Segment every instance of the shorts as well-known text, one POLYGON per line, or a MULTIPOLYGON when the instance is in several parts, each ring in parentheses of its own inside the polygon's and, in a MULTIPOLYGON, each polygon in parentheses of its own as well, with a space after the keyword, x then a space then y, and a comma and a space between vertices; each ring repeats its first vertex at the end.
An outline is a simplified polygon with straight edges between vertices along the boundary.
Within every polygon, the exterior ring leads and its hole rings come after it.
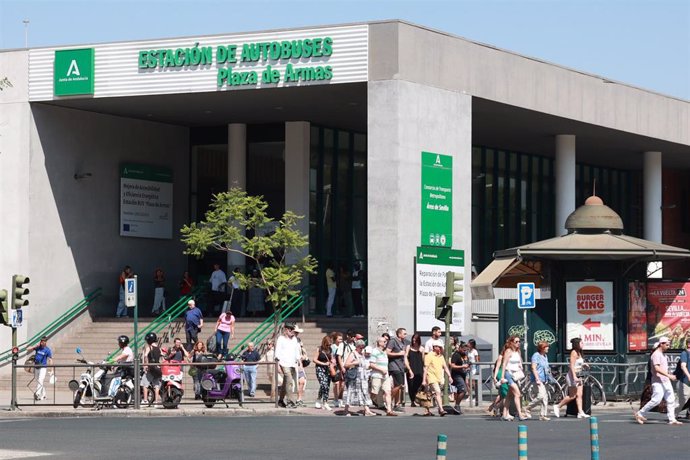
POLYGON ((306 381, 306 374, 303 368, 298 371, 298 379, 304 378, 306 381))
POLYGON ((162 383, 162 377, 153 376, 150 372, 146 372, 142 377, 140 383, 141 387, 146 387, 151 386, 154 388, 160 388, 162 383))
POLYGON ((452 381, 451 388, 451 392, 455 392, 466 393, 467 391, 465 380, 465 378, 461 376, 454 376, 452 381))
POLYGON ((393 383, 393 387, 397 387, 402 386, 405 384, 405 373, 400 371, 390 371, 389 374, 392 379, 393 383))
POLYGON ((385 394, 386 393, 391 391, 391 378, 387 376, 382 378, 380 377, 371 377, 370 392, 375 395, 379 394, 382 390, 385 394))
POLYGON ((506 371, 504 375, 504 379, 507 381, 507 385, 509 386, 517 382, 513 379, 512 374, 510 371, 506 371))
POLYGON ((429 383, 428 386, 430 391, 434 394, 441 394, 441 390, 440 385, 439 383, 429 383))

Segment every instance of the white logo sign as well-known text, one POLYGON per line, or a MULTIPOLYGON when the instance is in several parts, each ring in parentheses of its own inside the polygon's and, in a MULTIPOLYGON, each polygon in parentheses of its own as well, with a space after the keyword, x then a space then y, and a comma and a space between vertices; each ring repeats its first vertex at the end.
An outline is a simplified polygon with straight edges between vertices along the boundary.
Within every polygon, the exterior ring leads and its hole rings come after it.
POLYGON ((80 76, 80 71, 78 67, 77 63, 75 59, 74 58, 71 62, 66 75, 68 77, 73 75, 80 76))
POLYGON ((534 283, 518 283, 517 287, 518 293, 518 307, 521 309, 526 309, 535 308, 535 287, 534 283))

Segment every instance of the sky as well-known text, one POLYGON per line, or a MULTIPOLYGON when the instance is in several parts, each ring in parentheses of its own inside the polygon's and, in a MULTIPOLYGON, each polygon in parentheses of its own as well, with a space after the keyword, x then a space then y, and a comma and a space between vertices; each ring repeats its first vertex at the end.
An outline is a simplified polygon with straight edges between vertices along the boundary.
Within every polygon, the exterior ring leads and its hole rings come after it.
POLYGON ((0 49, 25 48, 25 25, 22 20, 28 20, 28 46, 34 47, 83 44, 241 32, 393 19, 400 19, 521 54, 684 100, 690 100, 690 0, 458 0, 450 1, 428 0, 289 0, 283 1, 237 0, 87 0, 0 0, 0 49))

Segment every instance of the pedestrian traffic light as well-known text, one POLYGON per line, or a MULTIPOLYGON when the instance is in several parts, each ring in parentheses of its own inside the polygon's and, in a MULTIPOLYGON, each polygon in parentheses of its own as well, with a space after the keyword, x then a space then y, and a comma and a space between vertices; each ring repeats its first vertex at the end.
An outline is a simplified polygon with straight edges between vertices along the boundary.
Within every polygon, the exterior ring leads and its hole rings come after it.
POLYGON ((6 326, 9 322, 8 309, 8 294, 6 290, 0 290, 0 324, 5 324, 6 326))
POLYGON ((440 296, 436 296, 435 307, 435 318, 443 322, 451 309, 452 311, 452 305, 448 305, 449 297, 440 296))
POLYGON ((28 276, 20 275, 14 275, 12 278, 12 283, 11 287, 12 291, 12 300, 9 308, 18 309, 29 305, 29 300, 22 297, 29 294, 30 290, 23 285, 29 284, 30 280, 28 276))
POLYGON ((18 360, 19 356, 19 348, 16 346, 15 345, 12 349, 12 360, 16 362, 18 360))
POLYGON ((462 302, 464 298, 462 292, 464 290, 464 286, 463 282, 456 284, 456 281, 464 281, 464 274, 455 272, 449 271, 446 274, 446 292, 445 296, 450 300, 448 301, 451 305, 458 302, 462 302))

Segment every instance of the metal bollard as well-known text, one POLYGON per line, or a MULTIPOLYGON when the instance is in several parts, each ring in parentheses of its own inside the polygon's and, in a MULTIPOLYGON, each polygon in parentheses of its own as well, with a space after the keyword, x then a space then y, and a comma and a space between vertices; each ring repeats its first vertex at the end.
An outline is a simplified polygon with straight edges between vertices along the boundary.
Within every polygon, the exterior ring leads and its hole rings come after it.
POLYGON ((590 429, 591 451, 591 460, 599 460, 599 445, 598 422, 597 417, 592 417, 588 420, 590 420, 590 429))
POLYGON ((527 425, 518 425, 518 460, 528 460, 527 431, 527 425))
POLYGON ((437 438, 437 443, 436 460, 446 460, 447 444, 447 435, 443 434, 439 434, 437 438))

